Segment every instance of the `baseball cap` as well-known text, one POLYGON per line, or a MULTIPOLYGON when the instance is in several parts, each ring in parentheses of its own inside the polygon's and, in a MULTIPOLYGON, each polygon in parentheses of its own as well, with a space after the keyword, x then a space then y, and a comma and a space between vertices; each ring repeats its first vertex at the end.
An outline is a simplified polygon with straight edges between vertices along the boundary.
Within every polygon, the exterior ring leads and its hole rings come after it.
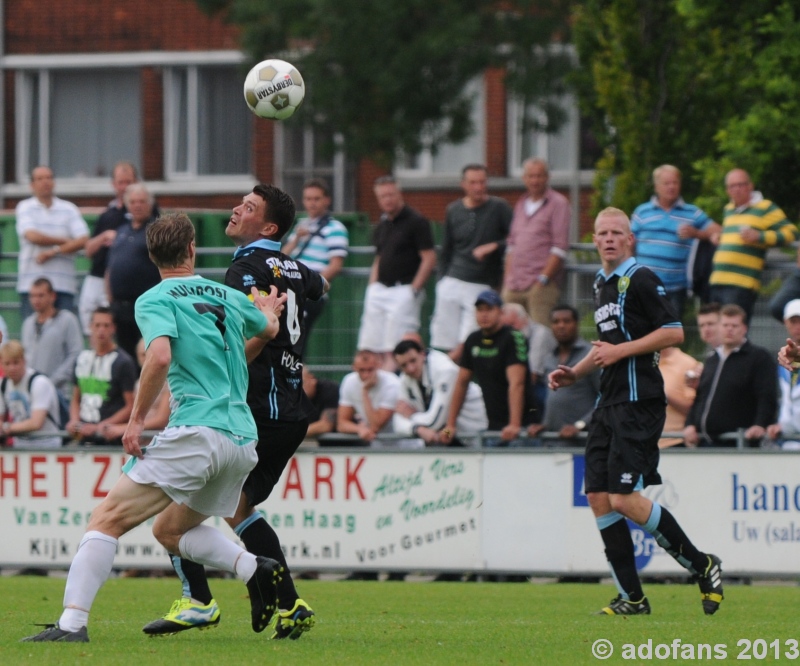
POLYGON ((800 299, 793 299, 787 303, 784 309, 783 319, 786 320, 794 316, 800 316, 800 299))
MULTIPOLYGON (((476 300, 475 305, 485 304, 494 307, 503 307, 503 302, 499 294, 493 290, 485 290, 479 294, 476 300)), ((799 298, 797 302, 800 302, 799 298)))

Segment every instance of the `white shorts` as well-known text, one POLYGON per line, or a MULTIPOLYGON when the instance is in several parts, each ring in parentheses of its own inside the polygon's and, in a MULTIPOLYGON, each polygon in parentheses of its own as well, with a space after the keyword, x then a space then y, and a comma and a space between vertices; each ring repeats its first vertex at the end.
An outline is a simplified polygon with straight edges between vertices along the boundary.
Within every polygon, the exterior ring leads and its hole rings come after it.
POLYGON ((436 298, 435 307, 431 323, 431 347, 441 350, 449 351, 455 348, 464 341, 469 334, 478 328, 475 316, 475 302, 480 293, 491 288, 487 285, 466 282, 455 278, 445 276, 439 280, 436 286, 436 298))
POLYGON ((88 336, 90 333, 90 322, 93 311, 98 307, 102 306, 107 307, 109 304, 105 287, 105 282, 103 278, 87 275, 84 280, 80 294, 78 308, 80 321, 84 334, 88 336))
POLYGON ((425 297, 422 291, 416 297, 410 284, 388 287, 376 281, 368 286, 365 295, 364 306, 358 338, 357 349, 378 352, 391 352, 406 332, 419 332, 421 307, 425 297))
POLYGON ((239 503, 241 491, 246 478, 257 462, 254 440, 239 445, 221 432, 205 426, 179 426, 166 429, 157 435, 144 450, 144 458, 131 458, 122 469, 132 481, 140 484, 160 487, 176 504, 184 504, 203 515, 225 517, 232 517, 239 503))

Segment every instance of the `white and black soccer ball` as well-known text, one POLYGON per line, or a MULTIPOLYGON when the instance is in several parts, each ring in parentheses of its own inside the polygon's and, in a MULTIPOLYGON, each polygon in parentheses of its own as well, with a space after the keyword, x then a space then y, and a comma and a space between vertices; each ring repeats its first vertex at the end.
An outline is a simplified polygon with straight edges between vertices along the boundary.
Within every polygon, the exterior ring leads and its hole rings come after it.
POLYGON ((305 95, 305 84, 302 77, 296 67, 290 63, 279 59, 268 59, 257 64, 249 72, 244 83, 244 97, 250 109, 259 117, 276 120, 283 120, 290 117, 302 103, 305 95))

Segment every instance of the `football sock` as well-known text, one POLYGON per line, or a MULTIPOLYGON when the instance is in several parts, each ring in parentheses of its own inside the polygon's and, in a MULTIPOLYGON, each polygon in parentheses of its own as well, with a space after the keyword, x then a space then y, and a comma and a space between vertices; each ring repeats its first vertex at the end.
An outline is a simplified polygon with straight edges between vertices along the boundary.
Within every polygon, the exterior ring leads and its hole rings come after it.
POLYGON ((254 512, 235 528, 235 532, 242 540, 247 550, 255 555, 268 557, 279 562, 284 570, 281 574, 282 578, 277 587, 279 603, 281 608, 286 609, 292 608, 298 597, 297 592, 290 574, 288 565, 277 534, 260 513, 254 512))
POLYGON ((211 566, 234 574, 244 582, 248 581, 255 572, 257 565, 255 556, 249 553, 227 538, 220 532, 214 528, 204 525, 199 525, 186 532, 181 538, 179 544, 181 556, 201 564, 211 566))
POLYGON ((692 573, 697 574, 703 573, 708 563, 708 557, 696 548, 683 531, 672 514, 658 503, 653 502, 651 513, 646 523, 641 526, 655 538, 657 543, 665 550, 680 564, 692 573))
POLYGON ((182 583, 182 596, 193 599, 204 605, 208 605, 213 598, 209 586, 204 566, 195 562, 181 557, 177 555, 170 554, 172 565, 175 571, 182 583))
POLYGON ((610 513, 595 519, 605 546, 605 553, 616 585, 621 596, 625 599, 636 602, 641 600, 644 596, 635 563, 634 547, 629 528, 623 516, 617 512, 613 511, 610 513))
POLYGON ((58 622, 59 627, 66 631, 77 631, 88 623, 89 611, 98 592, 110 575, 118 543, 118 539, 93 530, 84 534, 69 570, 64 597, 64 610, 58 622))

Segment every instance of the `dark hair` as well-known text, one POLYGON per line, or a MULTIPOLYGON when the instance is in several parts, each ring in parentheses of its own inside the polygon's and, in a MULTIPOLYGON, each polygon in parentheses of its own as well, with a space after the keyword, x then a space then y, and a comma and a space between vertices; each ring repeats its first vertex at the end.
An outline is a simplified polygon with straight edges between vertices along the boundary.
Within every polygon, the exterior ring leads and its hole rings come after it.
POLYGON ((414 350, 420 353, 424 351, 421 345, 415 340, 402 340, 397 344, 392 353, 395 356, 403 355, 409 351, 414 350))
POLYGON ((483 171, 484 173, 488 173, 488 169, 485 165, 478 163, 469 163, 463 167, 461 173, 463 178, 466 174, 467 171, 476 170, 483 171))
POLYGON ((113 313, 110 307, 106 306, 97 306, 92 312, 90 319, 90 321, 93 320, 94 316, 99 314, 112 316, 113 320, 113 313))
POLYGON ((580 316, 577 309, 571 305, 567 304, 558 304, 552 308, 551 307, 550 313, 551 317, 555 312, 560 311, 569 311, 575 321, 579 321, 580 316))
POLYGON ((147 249, 154 264, 159 268, 174 268, 179 266, 189 257, 189 247, 195 239, 195 232, 192 222, 185 213, 168 213, 161 216, 147 227, 146 234, 147 249))
POLYGON ((253 193, 264 199, 266 204, 264 215, 265 222, 271 222, 277 225, 278 231, 269 238, 280 241, 291 227, 294 222, 296 210, 294 201, 287 193, 271 184, 258 184, 253 189, 253 193))
POLYGON ((316 177, 306 180, 303 185, 303 190, 310 188, 316 188, 321 190, 326 197, 330 197, 330 188, 326 180, 316 177))
POLYGON ((709 303, 701 304, 699 308, 697 313, 698 315, 713 314, 720 314, 722 307, 719 303, 715 302, 711 302, 709 303))
POLYGON ((49 292, 53 292, 54 290, 52 283, 48 278, 44 277, 38 277, 31 285, 35 287, 39 287, 46 286, 49 292))

